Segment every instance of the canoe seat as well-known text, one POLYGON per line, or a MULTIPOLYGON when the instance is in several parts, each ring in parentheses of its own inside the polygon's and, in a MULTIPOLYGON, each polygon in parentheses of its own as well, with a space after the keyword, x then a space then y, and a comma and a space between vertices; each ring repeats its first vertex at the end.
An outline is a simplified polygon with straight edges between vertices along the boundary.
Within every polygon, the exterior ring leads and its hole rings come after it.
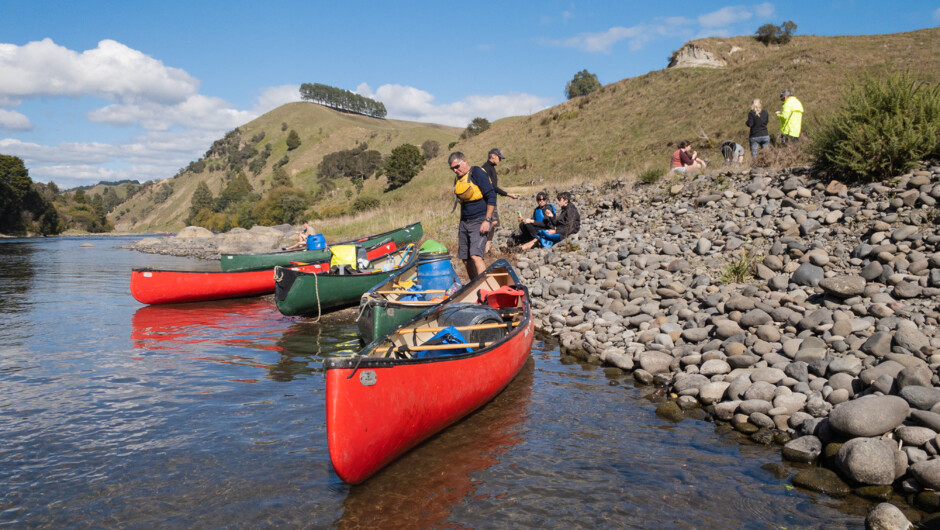
POLYGON ((519 306, 519 300, 524 294, 523 290, 515 289, 514 286, 505 285, 495 290, 480 289, 478 292, 478 303, 487 305, 495 309, 515 307, 519 306))

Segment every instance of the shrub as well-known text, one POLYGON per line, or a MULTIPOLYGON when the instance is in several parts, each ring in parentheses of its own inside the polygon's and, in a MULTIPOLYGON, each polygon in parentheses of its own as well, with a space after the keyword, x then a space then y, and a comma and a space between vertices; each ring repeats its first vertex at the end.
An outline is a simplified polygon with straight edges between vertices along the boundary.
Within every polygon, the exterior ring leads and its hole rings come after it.
POLYGON ((403 144, 393 149, 385 164, 384 171, 388 178, 388 183, 386 192, 400 187, 407 183, 420 172, 426 161, 418 147, 410 144, 403 144))
POLYGON ((647 184, 651 184, 655 183, 665 174, 665 170, 662 168, 650 168, 640 173, 637 178, 641 182, 647 184))
POLYGON ((793 33, 796 29, 797 25, 791 21, 787 21, 780 25, 766 24, 760 27, 756 32, 755 39, 760 42, 766 45, 773 44, 787 44, 791 39, 793 33))
POLYGON ((297 148, 301 145, 301 140, 299 135, 296 131, 292 129, 289 133, 286 142, 288 152, 297 148))
POLYGON ((376 208, 380 205, 380 199, 373 197, 366 196, 364 197, 358 197, 352 204, 352 209, 358 212, 369 210, 376 208))
POLYGON ((723 283, 727 284, 736 283, 741 283, 752 277, 754 272, 763 259, 760 255, 756 254, 752 248, 747 247, 739 250, 734 257, 731 258, 722 271, 719 279, 723 283))
POLYGON ((490 128, 491 124, 486 118, 476 117, 468 125, 461 135, 461 139, 466 139, 480 134, 490 128))
POLYGON ((908 74, 897 74, 881 80, 870 76, 859 82, 852 83, 845 91, 842 106, 820 122, 809 147, 817 168, 831 171, 853 178, 870 181, 887 179, 915 168, 919 159, 940 155, 940 87, 932 86, 916 81, 908 74))
POLYGON ((344 205, 337 205, 333 205, 327 206, 317 212, 319 217, 323 218, 338 217, 350 213, 348 207, 344 205))
POLYGON ((584 69, 574 75, 573 79, 566 84, 565 91, 566 98, 570 100, 576 97, 585 96, 601 88, 601 85, 598 80, 597 76, 584 69))

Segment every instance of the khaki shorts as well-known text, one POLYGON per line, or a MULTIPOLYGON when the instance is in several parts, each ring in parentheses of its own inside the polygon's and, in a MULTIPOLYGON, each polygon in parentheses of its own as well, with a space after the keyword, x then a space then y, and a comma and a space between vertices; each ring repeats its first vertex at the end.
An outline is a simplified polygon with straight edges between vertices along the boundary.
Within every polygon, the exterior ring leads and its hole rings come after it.
POLYGON ((458 230, 458 242, 457 259, 466 260, 473 256, 483 257, 485 252, 485 245, 487 240, 487 236, 480 233, 480 227, 485 218, 481 217, 473 219, 459 222, 458 230))

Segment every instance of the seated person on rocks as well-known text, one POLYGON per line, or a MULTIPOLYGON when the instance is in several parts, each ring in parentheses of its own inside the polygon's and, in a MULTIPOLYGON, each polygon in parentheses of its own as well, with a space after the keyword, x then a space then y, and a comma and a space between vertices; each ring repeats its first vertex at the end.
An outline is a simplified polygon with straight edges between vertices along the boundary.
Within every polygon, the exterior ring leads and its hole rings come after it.
POLYGON ((308 221, 303 221, 303 228, 297 231, 298 237, 299 238, 298 242, 290 246, 282 248, 284 250, 288 250, 305 249, 307 245, 307 237, 310 235, 315 235, 314 231, 310 226, 308 221))
POLYGON ((521 234, 520 237, 520 243, 527 243, 536 239, 538 235, 538 230, 554 228, 555 212, 554 206, 548 202, 548 194, 543 191, 539 191, 536 196, 537 205, 534 210, 532 218, 523 219, 519 216, 520 222, 519 226, 521 234))
POLYGON ((705 169, 706 165, 705 161, 697 156, 697 152, 689 153, 691 146, 690 142, 683 140, 678 145, 678 149, 673 153, 671 161, 671 171, 684 172, 699 169, 705 169))
POLYGON ((537 238, 520 246, 520 248, 529 249, 533 247, 536 243, 540 243, 542 246, 549 247, 556 243, 580 230, 580 216, 578 210, 571 201, 571 194, 568 192, 560 192, 557 196, 558 203, 560 210, 555 220, 555 228, 549 229, 539 230, 537 238))
POLYGON ((744 147, 731 140, 721 143, 721 149, 724 159, 723 165, 729 165, 734 163, 743 164, 744 160, 744 147))

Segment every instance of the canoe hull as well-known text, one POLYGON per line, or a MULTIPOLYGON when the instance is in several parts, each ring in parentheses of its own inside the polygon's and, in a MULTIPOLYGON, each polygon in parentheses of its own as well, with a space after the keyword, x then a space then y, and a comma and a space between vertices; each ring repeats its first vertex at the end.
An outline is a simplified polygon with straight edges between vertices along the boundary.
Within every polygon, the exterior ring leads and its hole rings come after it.
MULTIPOLYGON (((256 269, 272 269, 276 266, 290 266, 292 262, 317 262, 331 258, 328 248, 319 250, 307 250, 252 254, 221 254, 220 259, 220 264, 223 271, 240 271, 256 269)), ((366 247, 372 246, 391 238, 396 244, 400 248, 408 243, 416 242, 423 237, 423 229, 420 222, 387 232, 364 237, 356 240, 339 243, 335 245, 356 243, 366 247)))
MULTIPOLYGON (((501 260, 515 284, 524 294, 517 324, 502 338, 482 348, 457 355, 403 358, 383 355, 386 347, 412 335, 411 330, 435 321, 449 303, 428 308, 424 313, 366 346, 358 356, 325 358, 327 435, 331 461, 338 476, 347 483, 355 484, 361 482, 415 446, 484 405, 502 391, 519 372, 530 354, 534 336, 534 324, 529 310, 528 293, 518 282, 508 263, 501 260)), ((453 304, 465 301, 475 294, 480 282, 479 278, 453 295, 453 304)))
POLYGON ((410 267, 418 257, 412 246, 388 255, 373 262, 378 270, 344 275, 331 273, 309 274, 279 267, 275 267, 275 300, 278 310, 283 314, 289 316, 318 315, 331 311, 357 305, 363 293, 397 273, 403 267, 410 267), (387 271, 380 270, 386 260, 397 266, 387 271), (401 260, 407 260, 398 266, 401 260))
MULTIPOLYGON (((359 483, 413 447, 490 401, 513 379, 523 366, 531 350, 533 339, 533 324, 531 318, 515 339, 477 356, 451 360, 434 359, 407 365, 367 366, 328 369, 326 373, 326 407, 329 450, 332 464, 341 480, 353 484, 359 483), (363 385, 363 373, 374 372, 375 384, 363 385)), ((367 383, 373 376, 366 376, 367 383)))
MULTIPOLYGON (((274 269, 237 272, 208 272, 174 271, 147 269, 134 269, 131 274, 130 289, 132 296, 139 302, 146 304, 160 304, 204 301, 264 295, 275 291, 274 269)), ((317 272, 329 269, 329 262, 296 267, 307 272, 317 272)))

